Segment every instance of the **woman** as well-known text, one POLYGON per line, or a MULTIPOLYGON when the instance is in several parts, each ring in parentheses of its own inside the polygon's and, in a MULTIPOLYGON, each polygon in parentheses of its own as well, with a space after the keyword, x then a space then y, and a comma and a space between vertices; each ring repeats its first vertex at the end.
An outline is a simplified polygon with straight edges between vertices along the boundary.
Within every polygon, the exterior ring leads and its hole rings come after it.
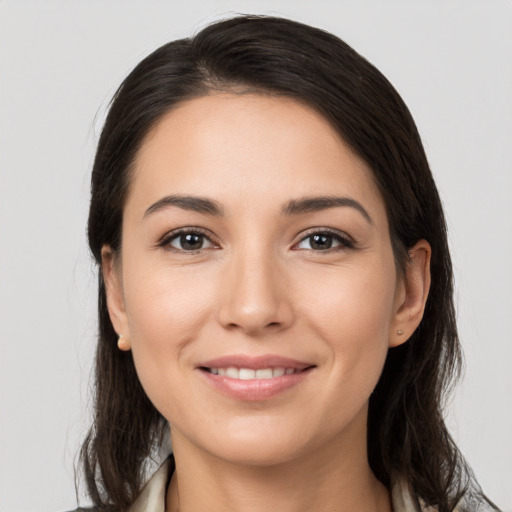
POLYGON ((280 18, 238 17, 210 25, 193 38, 168 43, 143 60, 124 81, 115 96, 100 139, 93 170, 89 230, 89 244, 98 264, 100 333, 97 350, 95 422, 82 448, 83 469, 91 497, 99 509, 162 511, 233 510, 425 510, 452 511, 496 509, 480 492, 444 424, 441 405, 444 393, 459 373, 460 355, 452 298, 452 271, 441 204, 414 122, 396 91, 377 70, 343 42, 326 32, 280 18), (173 454, 144 486, 147 465, 165 444, 169 425, 173 454))

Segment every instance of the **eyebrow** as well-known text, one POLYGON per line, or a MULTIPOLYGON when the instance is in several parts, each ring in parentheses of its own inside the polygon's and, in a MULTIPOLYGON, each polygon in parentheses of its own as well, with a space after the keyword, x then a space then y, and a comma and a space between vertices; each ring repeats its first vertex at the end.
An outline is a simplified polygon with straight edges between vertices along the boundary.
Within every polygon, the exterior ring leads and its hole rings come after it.
POLYGON ((285 215, 295 215, 320 211, 336 207, 350 207, 356 209, 365 219, 369 224, 373 224, 372 218, 362 204, 352 198, 348 197, 324 196, 318 197, 306 197, 296 200, 291 200, 283 207, 282 212, 285 215))
MULTIPOLYGON (((315 212, 337 207, 350 207, 356 209, 365 219, 368 223, 373 224, 372 219, 367 211, 359 202, 352 198, 348 197, 324 196, 316 197, 305 197, 288 201, 282 208, 281 213, 286 216, 298 215, 315 212)), ((220 204, 216 201, 208 198, 188 195, 171 195, 162 198, 150 206, 145 212, 144 217, 145 218, 152 214, 171 206, 175 206, 182 209, 213 216, 224 216, 224 210, 220 204)))
POLYGON ((170 206, 175 206, 185 210, 193 211, 204 214, 215 216, 224 216, 224 211, 221 205, 217 202, 213 200, 201 197, 186 195, 170 195, 159 200, 149 207, 144 214, 144 218, 170 206))

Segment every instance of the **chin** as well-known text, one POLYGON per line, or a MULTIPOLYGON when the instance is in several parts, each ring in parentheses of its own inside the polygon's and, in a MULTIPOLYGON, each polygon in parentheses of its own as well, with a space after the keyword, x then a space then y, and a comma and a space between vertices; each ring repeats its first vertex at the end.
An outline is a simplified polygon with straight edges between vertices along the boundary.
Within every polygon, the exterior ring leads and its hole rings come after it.
POLYGON ((227 462, 237 465, 244 466, 265 467, 276 466, 287 463, 296 459, 301 455, 301 448, 294 446, 285 446, 275 443, 269 443, 268 440, 257 442, 255 441, 248 443, 234 443, 228 442, 226 446, 216 446, 211 453, 214 456, 227 462))
POLYGON ((276 423, 277 418, 273 418, 274 422, 270 420, 262 421, 244 421, 242 426, 239 422, 229 428, 221 429, 222 437, 215 435, 209 438, 207 450, 214 456, 228 462, 235 464, 254 466, 273 466, 283 464, 299 458, 317 447, 319 440, 319 436, 312 436, 299 422, 292 425, 281 420, 276 423))

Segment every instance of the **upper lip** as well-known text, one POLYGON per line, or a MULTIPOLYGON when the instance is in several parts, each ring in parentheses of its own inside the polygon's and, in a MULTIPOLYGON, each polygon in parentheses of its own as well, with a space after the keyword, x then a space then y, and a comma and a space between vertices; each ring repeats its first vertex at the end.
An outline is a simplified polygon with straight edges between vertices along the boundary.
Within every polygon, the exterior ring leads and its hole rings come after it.
POLYGON ((276 368, 280 367, 285 368, 292 368, 300 371, 315 365, 309 362, 300 361, 292 358, 269 354, 258 356, 252 356, 241 354, 233 354, 219 357, 202 362, 197 366, 200 368, 227 368, 231 367, 253 369, 276 368))

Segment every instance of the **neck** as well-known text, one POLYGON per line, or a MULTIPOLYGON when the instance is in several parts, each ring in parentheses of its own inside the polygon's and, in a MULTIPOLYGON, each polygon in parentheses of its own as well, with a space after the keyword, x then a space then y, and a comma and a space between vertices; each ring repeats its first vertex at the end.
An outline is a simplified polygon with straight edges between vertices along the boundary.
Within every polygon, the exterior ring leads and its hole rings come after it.
MULTIPOLYGON (((176 471, 167 492, 166 512, 195 512, 205 510, 212 512, 223 512, 235 510, 239 512, 261 512, 271 510, 283 512, 302 512, 316 510, 327 512, 345 510, 360 510, 380 512, 391 511, 389 492, 376 478, 367 463, 366 436, 355 439, 351 436, 333 440, 321 447, 288 461, 267 465, 241 464, 223 460, 194 446, 178 433, 174 432, 172 437, 176 464, 176 471)), ((355 432, 362 432, 358 427, 355 432)))

